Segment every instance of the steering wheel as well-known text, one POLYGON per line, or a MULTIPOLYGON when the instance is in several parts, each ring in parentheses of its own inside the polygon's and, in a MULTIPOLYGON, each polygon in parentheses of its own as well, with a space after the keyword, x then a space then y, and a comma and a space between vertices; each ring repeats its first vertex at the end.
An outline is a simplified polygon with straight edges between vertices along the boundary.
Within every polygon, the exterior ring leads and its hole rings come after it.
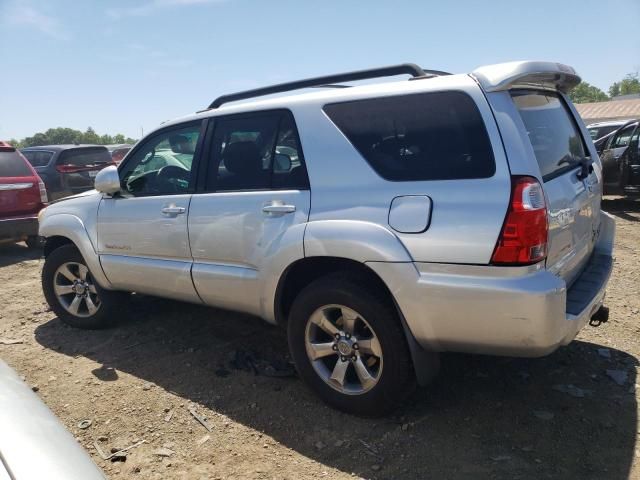
POLYGON ((188 183, 190 179, 190 171, 180 167, 172 165, 169 165, 161 168, 156 175, 156 185, 159 190, 169 190, 175 192, 185 191, 185 188, 178 181, 179 179, 188 183))

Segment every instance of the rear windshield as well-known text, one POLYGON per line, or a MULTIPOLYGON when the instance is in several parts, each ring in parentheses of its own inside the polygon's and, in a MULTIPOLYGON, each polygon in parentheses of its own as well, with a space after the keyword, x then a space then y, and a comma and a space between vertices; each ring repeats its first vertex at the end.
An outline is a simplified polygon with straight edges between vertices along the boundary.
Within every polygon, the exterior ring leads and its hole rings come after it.
POLYGON ((23 155, 25 156, 32 166, 37 167, 42 167, 47 166, 50 160, 53 155, 53 152, 32 150, 33 151, 22 151, 23 155))
POLYGON ((60 165, 68 165, 82 167, 88 167, 102 165, 111 162, 111 156, 109 152, 106 148, 75 148, 77 149, 64 150, 59 156, 57 163, 60 165))
POLYGON ((17 151, 9 152, 0 151, 0 177, 29 177, 33 176, 32 172, 25 161, 17 151))
POLYGON ((591 137, 594 141, 599 139, 620 128, 620 125, 612 125, 608 126, 604 126, 587 128, 591 137))
POLYGON ((512 97, 524 123, 544 181, 550 180, 576 167, 586 156, 583 140, 573 119, 564 102, 559 95, 551 92, 537 91, 512 91, 512 97))
POLYGON ((326 105, 324 111, 377 173, 387 180, 406 181, 465 179, 492 177, 495 172, 495 164, 489 139, 481 116, 473 100, 463 92, 437 92, 378 98, 326 105))

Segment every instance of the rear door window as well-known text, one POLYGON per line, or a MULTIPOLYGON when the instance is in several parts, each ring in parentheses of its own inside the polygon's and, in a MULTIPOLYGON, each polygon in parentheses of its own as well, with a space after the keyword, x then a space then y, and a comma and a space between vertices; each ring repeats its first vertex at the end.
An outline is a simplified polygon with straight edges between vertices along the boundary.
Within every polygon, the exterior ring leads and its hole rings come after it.
POLYGON ((566 105, 560 96, 553 92, 524 90, 526 91, 513 91, 511 95, 523 121, 532 146, 544 181, 550 180, 569 170, 576 168, 587 155, 585 146, 576 124, 566 105))
POLYGON ((393 181, 415 181, 486 178, 495 175, 495 163, 491 146, 483 120, 474 101, 467 94, 451 91, 386 97, 326 105, 323 110, 377 173, 385 179, 393 181))
POLYGON ((25 160, 23 158, 17 151, 12 151, 8 152, 4 151, 0 151, 0 177, 30 177, 33 175, 25 160))
POLYGON ((287 111, 272 111, 225 117, 217 117, 212 148, 212 154, 205 187, 206 191, 232 191, 282 189, 308 189, 308 180, 298 134, 292 114, 287 111))
POLYGON ((45 151, 31 150, 33 151, 22 151, 23 154, 27 159, 33 167, 42 167, 47 166, 53 156, 53 152, 45 151))
POLYGON ((106 148, 75 148, 61 152, 57 161, 58 165, 66 165, 76 167, 82 167, 89 168, 104 165, 111 162, 111 156, 106 148))

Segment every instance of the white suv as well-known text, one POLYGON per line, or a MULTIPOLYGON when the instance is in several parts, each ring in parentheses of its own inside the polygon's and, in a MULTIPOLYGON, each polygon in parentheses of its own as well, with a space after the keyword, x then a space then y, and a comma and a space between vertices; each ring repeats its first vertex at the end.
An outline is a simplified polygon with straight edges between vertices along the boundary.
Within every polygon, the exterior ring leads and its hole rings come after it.
POLYGON ((446 74, 409 64, 311 79, 220 97, 208 109, 163 125, 137 143, 117 169, 111 166, 98 173, 93 191, 50 205, 41 216, 40 234, 46 238, 43 289, 48 302, 62 321, 79 328, 100 328, 114 323, 129 291, 252 313, 287 328, 291 354, 301 376, 326 402, 346 411, 368 415, 384 413, 403 399, 417 380, 424 385, 438 369, 438 352, 449 351, 521 356, 542 356, 571 341, 587 321, 606 321, 607 311, 602 304, 612 265, 614 221, 600 210, 602 177, 600 162, 588 134, 566 93, 581 80, 571 67, 549 62, 517 62, 481 67, 470 74, 446 74), (345 88, 337 83, 409 73, 411 81, 386 82, 345 88), (239 103, 235 101, 312 86, 323 87, 314 92, 239 103))

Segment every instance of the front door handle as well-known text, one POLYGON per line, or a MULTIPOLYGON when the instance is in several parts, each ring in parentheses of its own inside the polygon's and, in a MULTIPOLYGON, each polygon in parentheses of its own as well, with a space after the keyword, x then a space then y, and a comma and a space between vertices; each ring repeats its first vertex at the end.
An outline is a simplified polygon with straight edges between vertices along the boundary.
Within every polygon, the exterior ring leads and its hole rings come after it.
POLYGON ((161 210, 162 213, 168 215, 174 215, 183 214, 186 212, 186 208, 173 205, 168 206, 164 207, 161 210))
POLYGON ((296 210, 295 205, 290 205, 279 203, 274 203, 263 206, 262 211, 265 213, 275 215, 282 215, 295 212, 296 210))

